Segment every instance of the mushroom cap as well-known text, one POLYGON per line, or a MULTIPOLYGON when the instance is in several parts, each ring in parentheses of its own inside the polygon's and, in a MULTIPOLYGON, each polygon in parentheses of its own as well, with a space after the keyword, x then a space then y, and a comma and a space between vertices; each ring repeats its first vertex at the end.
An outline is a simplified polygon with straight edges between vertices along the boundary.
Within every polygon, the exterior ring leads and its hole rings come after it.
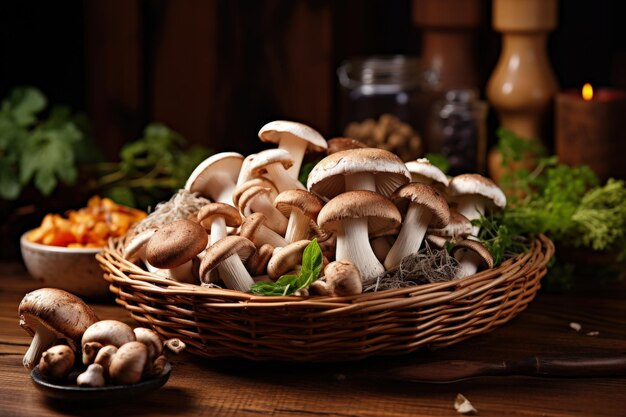
POLYGON ((451 179, 448 185, 448 194, 453 197, 470 194, 475 195, 479 195, 491 202, 491 206, 502 208, 506 206, 506 197, 501 189, 491 180, 478 174, 462 174, 451 179))
POLYGON ((208 242, 208 235, 203 227, 199 224, 190 220, 182 219, 168 224, 160 228, 152 237, 149 241, 146 247, 146 259, 152 265, 157 268, 166 269, 171 269, 181 265, 193 259, 196 255, 204 250, 208 242))
POLYGON ((442 228, 429 228, 427 232, 431 235, 446 237, 456 237, 461 236, 466 237, 472 233, 472 224, 470 220, 466 217, 455 210, 451 209, 450 212, 450 216, 448 224, 442 228))
POLYGON ((360 271, 356 265, 350 261, 344 260, 330 262, 324 270, 324 274, 328 286, 331 290, 333 295, 338 296, 347 296, 360 294, 362 291, 362 279, 360 271))
POLYGON ((269 149, 259 152, 250 162, 249 168, 253 176, 257 177, 262 175, 267 172, 266 166, 277 163, 281 163, 285 169, 290 168, 294 162, 293 158, 289 152, 283 149, 279 149, 269 149))
POLYGON ((239 211, 234 207, 228 204, 216 202, 204 205, 198 212, 197 217, 198 222, 204 227, 210 229, 210 225, 216 217, 222 217, 225 221, 227 227, 240 227, 242 220, 239 211))
POLYGON ((196 192, 206 197, 205 189, 213 189, 214 183, 222 183, 225 174, 232 179, 232 183, 236 183, 244 158, 243 155, 233 152, 223 152, 211 156, 203 161, 197 166, 189 177, 185 185, 185 189, 190 192, 196 192))
POLYGON ((302 256, 305 249, 311 241, 309 240, 300 240, 291 243, 284 247, 275 249, 271 258, 267 266, 268 275, 274 280, 278 278, 302 263, 302 256))
POLYGON ((66 376, 74 365, 75 359, 74 351, 68 345, 57 345, 50 348, 45 352, 43 353, 39 362, 39 371, 44 375, 50 378, 62 379, 66 376))
POLYGON ((421 183, 410 183, 401 187, 394 192, 392 198, 403 214, 406 213, 407 207, 410 203, 417 204, 426 209, 430 210, 432 217, 429 224, 435 227, 443 227, 448 224, 450 217, 450 212, 448 204, 446 200, 436 189, 429 185, 421 183))
POLYGON ((275 248, 271 244, 265 243, 259 247, 255 253, 248 260, 246 266, 248 270, 252 276, 257 276, 265 274, 267 267, 268 263, 272 256, 275 248))
POLYGON ((150 228, 132 237, 132 238, 126 245, 124 248, 124 258, 130 262, 134 262, 138 260, 140 256, 142 250, 150 239, 158 229, 156 228, 150 228))
POLYGON ((54 288, 42 288, 26 294, 19 305, 18 312, 20 319, 20 326, 32 336, 35 334, 37 327, 41 325, 61 337, 65 337, 75 347, 85 332, 91 325, 99 320, 94 311, 79 298, 65 291, 54 288))
POLYGON ((238 255, 244 264, 256 250, 255 245, 247 238, 233 235, 221 239, 207 248, 205 256, 200 266, 200 276, 204 276, 220 264, 221 262, 234 255, 238 255))
POLYGON ((248 209, 250 205, 255 199, 265 196, 271 204, 271 189, 259 186, 252 186, 245 191, 241 194, 238 201, 238 205, 240 212, 246 216, 250 215, 252 211, 248 209))
POLYGON ((479 242, 474 240, 466 239, 455 244, 451 251, 451 255, 455 257, 456 253, 460 250, 466 250, 471 251, 477 254, 481 260, 481 264, 479 265, 479 269, 489 269, 493 267, 493 258, 491 254, 486 247, 479 242))
POLYGON ((368 146, 364 143, 356 139, 344 137, 339 137, 328 140, 328 148, 326 151, 328 155, 347 150, 356 149, 367 148, 368 146))
POLYGON ((102 346, 111 345, 118 347, 126 343, 137 340, 135 334, 130 326, 125 323, 115 320, 103 320, 95 323, 85 330, 82 336, 81 347, 88 343, 96 342, 101 344, 102 346))
POLYGON ((374 192, 360 190, 358 191, 352 191, 341 194, 331 200, 323 207, 318 216, 318 223, 321 228, 331 231, 337 231, 341 225, 341 221, 345 219, 360 218, 368 218, 368 228, 370 233, 379 233, 385 230, 396 227, 401 223, 401 216, 398 210, 394 204, 386 198, 374 192))
POLYGON ((398 187, 407 183, 411 180, 410 174, 403 161, 393 153, 384 150, 373 148, 364 148, 337 152, 322 159, 310 172, 307 183, 309 191, 330 199, 345 191, 345 175, 361 173, 369 173, 375 175, 376 191, 388 198, 398 187))
POLYGON ((158 334, 153 330, 146 328, 142 327, 138 327, 133 329, 134 334, 135 332, 136 341, 140 342, 144 344, 148 347, 149 358, 152 360, 156 359, 162 353, 163 347, 163 343, 160 338, 158 334))
POLYGON ((278 120, 267 123, 261 128, 258 134, 259 138, 264 142, 279 143, 282 138, 290 136, 308 142, 307 151, 318 152, 324 151, 328 146, 325 140, 321 134, 311 127, 297 122, 278 120))
POLYGON ((317 196, 305 190, 294 189, 281 192, 274 200, 274 205, 284 216, 289 217, 292 210, 297 209, 312 220, 316 219, 319 212, 324 205, 324 202, 317 196))
POLYGON ((148 348, 145 344, 136 341, 132 341, 121 346, 113 356, 110 362, 109 371, 110 377, 112 382, 118 384, 132 384, 140 381, 145 367, 148 360, 148 348))
POLYGON ((407 168, 411 174, 413 182, 422 182, 419 177, 424 177, 434 182, 440 183, 447 187, 449 181, 447 177, 439 168, 432 164, 431 164, 429 160, 425 158, 420 158, 414 161, 405 162, 407 168))
POLYGON ((239 231, 239 235, 248 239, 252 241, 258 230, 265 222, 266 218, 262 213, 252 213, 244 218, 241 226, 239 231))
POLYGON ((270 189, 272 194, 277 195, 277 189, 272 181, 264 177, 258 177, 247 181, 237 186, 233 192, 233 202, 237 207, 239 204, 239 200, 241 196, 245 191, 254 186, 259 186, 270 189))

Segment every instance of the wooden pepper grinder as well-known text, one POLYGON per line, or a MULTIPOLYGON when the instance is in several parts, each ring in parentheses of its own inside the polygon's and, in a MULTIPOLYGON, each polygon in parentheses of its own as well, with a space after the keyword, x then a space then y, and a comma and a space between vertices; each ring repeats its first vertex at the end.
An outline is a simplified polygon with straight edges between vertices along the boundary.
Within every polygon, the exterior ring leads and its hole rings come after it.
MULTIPOLYGON (((500 125, 527 140, 541 140, 545 116, 558 89, 558 85, 548 58, 546 46, 548 34, 557 26, 557 0, 493 0, 493 25, 495 30, 502 33, 502 53, 487 86, 487 98, 499 115, 500 125)), ((504 172, 501 163, 501 155, 495 149, 490 152, 488 162, 490 175, 498 182, 504 172)), ((524 167, 532 170, 536 161, 535 156, 529 154, 516 166, 510 168, 524 167)))

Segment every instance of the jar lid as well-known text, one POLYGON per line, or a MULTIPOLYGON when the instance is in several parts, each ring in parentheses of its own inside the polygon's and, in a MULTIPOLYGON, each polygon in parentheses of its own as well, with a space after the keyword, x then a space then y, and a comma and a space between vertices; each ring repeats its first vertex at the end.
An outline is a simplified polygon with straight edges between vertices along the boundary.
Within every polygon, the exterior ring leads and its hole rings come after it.
POLYGON ((363 85, 395 85, 405 87, 416 87, 420 85, 424 77, 423 69, 422 69, 418 58, 401 55, 396 55, 392 56, 375 56, 351 59, 343 62, 340 66, 337 71, 340 83, 344 87, 350 89, 356 88, 363 85))

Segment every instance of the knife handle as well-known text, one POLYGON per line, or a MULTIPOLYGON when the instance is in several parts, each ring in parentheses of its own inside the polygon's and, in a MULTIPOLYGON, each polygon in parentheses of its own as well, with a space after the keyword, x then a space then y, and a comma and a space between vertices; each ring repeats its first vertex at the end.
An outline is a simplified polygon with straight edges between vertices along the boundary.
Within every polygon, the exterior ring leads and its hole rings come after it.
POLYGON ((517 375, 529 375, 563 377, 598 377, 621 376, 626 375, 626 355, 618 355, 620 356, 600 357, 596 358, 571 356, 569 357, 545 357, 537 356, 531 357, 517 361, 505 361, 506 374, 517 375))

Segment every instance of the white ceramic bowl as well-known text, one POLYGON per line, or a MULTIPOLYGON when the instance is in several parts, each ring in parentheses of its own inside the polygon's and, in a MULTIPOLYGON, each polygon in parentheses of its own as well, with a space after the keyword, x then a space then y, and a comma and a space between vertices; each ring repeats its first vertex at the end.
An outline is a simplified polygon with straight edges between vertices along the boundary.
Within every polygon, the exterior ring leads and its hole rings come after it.
POLYGON ((31 242, 27 238, 30 230, 21 236, 20 242, 22 257, 31 276, 41 283, 43 287, 51 287, 63 289, 76 295, 91 298, 103 298, 109 296, 108 283, 102 278, 103 272, 94 256, 102 250, 97 248, 70 248, 46 245, 31 242))

